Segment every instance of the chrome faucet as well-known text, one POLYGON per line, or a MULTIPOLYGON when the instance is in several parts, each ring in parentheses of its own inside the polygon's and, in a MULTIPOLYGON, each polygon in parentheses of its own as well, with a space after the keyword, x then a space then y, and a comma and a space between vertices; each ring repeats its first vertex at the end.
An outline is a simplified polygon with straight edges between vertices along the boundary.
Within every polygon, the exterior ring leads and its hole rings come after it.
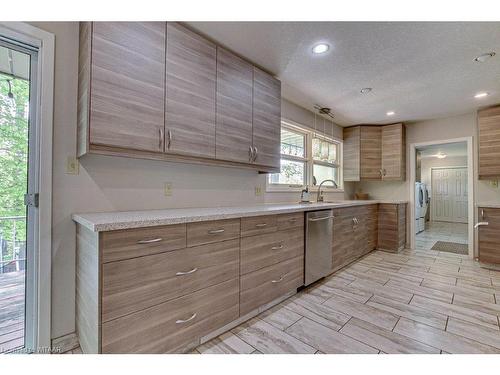
POLYGON ((317 202, 322 202, 324 201, 324 197, 323 197, 321 189, 322 185, 326 182, 332 182, 335 188, 339 188, 338 187, 337 183, 333 180, 329 179, 326 179, 321 182, 318 188, 317 197, 317 202))

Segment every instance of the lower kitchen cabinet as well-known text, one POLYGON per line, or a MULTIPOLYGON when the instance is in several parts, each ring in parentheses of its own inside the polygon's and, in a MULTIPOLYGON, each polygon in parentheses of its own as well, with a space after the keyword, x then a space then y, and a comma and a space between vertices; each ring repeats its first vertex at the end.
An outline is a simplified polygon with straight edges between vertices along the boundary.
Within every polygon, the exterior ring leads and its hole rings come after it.
POLYGON ((93 232, 82 225, 77 225, 76 325, 80 345, 84 353, 159 353, 182 352, 200 343, 201 338, 235 321, 242 316, 285 295, 295 292, 304 282, 304 213, 299 213, 261 216, 99 232, 93 232))
POLYGON ((399 252, 405 248, 406 240, 406 203, 400 204, 379 204, 378 219, 378 242, 377 249, 393 252, 399 252))
POLYGON ((333 210, 334 219, 333 230, 332 263, 332 272, 337 270, 375 249, 377 244, 377 224, 378 220, 377 215, 377 204, 368 205, 340 208, 333 210))
POLYGON ((479 261, 482 263, 500 265, 500 208, 479 207, 478 221, 481 222, 487 223, 487 225, 481 225, 478 229, 478 251, 479 261))

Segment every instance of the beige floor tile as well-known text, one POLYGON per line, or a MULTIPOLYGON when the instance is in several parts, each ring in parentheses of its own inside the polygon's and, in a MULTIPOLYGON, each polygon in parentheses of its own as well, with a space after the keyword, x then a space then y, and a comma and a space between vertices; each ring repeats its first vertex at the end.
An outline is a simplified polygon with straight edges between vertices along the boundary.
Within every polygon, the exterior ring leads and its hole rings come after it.
POLYGON ((500 350, 500 331, 496 330, 489 329, 479 325, 467 322, 454 318, 450 318, 447 325, 447 331, 479 342, 483 344, 489 345, 496 348, 500 350))
POLYGON ((254 351, 255 349, 237 336, 230 332, 227 332, 210 341, 197 347, 196 349, 199 353, 204 354, 248 354, 254 351))
POLYGON ((459 295, 455 295, 453 300, 453 304, 465 307, 476 311, 480 311, 486 314, 500 316, 500 307, 498 304, 492 303, 473 300, 463 296, 459 295))
POLYGON ((264 321, 260 320, 256 320, 246 327, 236 333, 238 337, 264 354, 279 354, 281 353, 296 354, 302 353, 307 354, 313 354, 317 350, 292 336, 264 321))
POLYGON ((455 294, 455 295, 459 295, 475 300, 483 301, 488 302, 494 302, 494 297, 493 293, 486 293, 481 291, 473 290, 464 287, 446 284, 430 280, 425 280, 422 282, 422 286, 425 287, 455 294))
POLYGON ((399 316, 408 318, 434 327, 440 329, 444 330, 446 325, 447 317, 446 315, 415 306, 395 301, 381 297, 375 296, 366 304, 399 316))
POLYGON ((336 353, 340 354, 361 353, 372 353, 377 354, 378 350, 342 334, 338 332, 325 327, 313 321, 306 318, 301 319, 285 331, 289 334, 326 354, 332 354, 336 353))
POLYGON ((488 314, 465 307, 453 304, 451 304, 415 295, 409 305, 417 306, 430 311, 433 311, 473 323, 479 324, 494 329, 498 329, 498 321, 496 316, 488 314))
POLYGON ((388 330, 382 329, 369 323, 353 317, 340 331, 342 333, 355 339, 378 349, 385 353, 391 353, 389 354, 400 353, 416 354, 419 353, 434 353, 439 354, 440 350, 388 330))
POLYGON ((336 311, 352 316, 390 330, 394 327, 399 317, 386 311, 380 310, 374 307, 356 302, 340 297, 334 296, 325 302, 324 305, 331 308, 336 311))
POLYGON ((399 281, 398 282, 390 280, 385 286, 396 288, 407 293, 414 294, 431 298, 446 302, 451 303, 454 294, 448 292, 444 292, 439 290, 434 289, 425 287, 420 285, 414 285, 410 283, 407 283, 399 281))
POLYGON ((356 289, 365 291, 366 292, 391 299, 401 302, 408 304, 414 294, 403 291, 398 288, 394 288, 388 285, 391 281, 389 279, 388 283, 382 286, 368 282, 364 280, 359 279, 352 282, 349 286, 356 289))
POLYGON ((405 318, 401 318, 393 331, 413 339, 420 342, 439 348, 449 353, 460 354, 489 353, 497 353, 496 349, 490 346, 478 343, 478 342, 456 335, 452 333, 443 331, 421 323, 410 320, 405 318))
POLYGON ((284 307, 291 310, 296 313, 308 318, 322 325, 334 330, 339 330, 350 318, 350 316, 333 310, 323 305, 297 298, 299 299, 291 299, 282 303, 284 307))
POLYGON ((330 292, 330 298, 334 295, 340 296, 357 302, 364 303, 372 296, 372 293, 359 289, 351 287, 350 285, 346 286, 341 286, 331 287, 327 285, 323 285, 322 288, 324 288, 330 292))
POLYGON ((294 323, 299 320, 302 316, 284 307, 281 304, 260 314, 259 318, 265 321, 282 330, 284 330, 294 323))

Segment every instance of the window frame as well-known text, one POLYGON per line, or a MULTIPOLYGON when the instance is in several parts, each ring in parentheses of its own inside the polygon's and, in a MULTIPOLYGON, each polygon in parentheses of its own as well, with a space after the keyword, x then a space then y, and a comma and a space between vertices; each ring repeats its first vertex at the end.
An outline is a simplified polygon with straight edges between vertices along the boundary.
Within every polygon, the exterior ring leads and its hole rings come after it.
POLYGON ((338 168, 338 189, 326 184, 321 188, 328 192, 344 192, 343 175, 343 165, 342 161, 343 155, 343 143, 341 139, 334 137, 316 133, 311 129, 282 120, 281 127, 293 132, 304 135, 305 158, 282 154, 280 156, 280 161, 283 159, 287 160, 305 162, 304 181, 306 182, 302 185, 296 185, 272 183, 269 182, 269 174, 266 178, 266 192, 300 192, 305 186, 309 186, 309 191, 317 191, 319 186, 313 185, 313 170, 314 164, 319 165, 338 168), (312 142, 313 138, 319 138, 337 145, 337 164, 334 164, 313 159, 312 152, 312 142))

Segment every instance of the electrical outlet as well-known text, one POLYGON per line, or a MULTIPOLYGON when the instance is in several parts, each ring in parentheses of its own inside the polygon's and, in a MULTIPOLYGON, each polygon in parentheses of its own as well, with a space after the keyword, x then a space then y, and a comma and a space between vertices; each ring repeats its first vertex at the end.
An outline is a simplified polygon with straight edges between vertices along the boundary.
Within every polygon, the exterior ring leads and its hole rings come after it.
POLYGON ((77 175, 78 175, 79 171, 79 164, 78 159, 74 156, 68 156, 67 160, 66 169, 66 174, 77 175))
POLYGON ((499 184, 498 186, 498 180, 492 180, 490 183, 493 188, 498 188, 499 184))
POLYGON ((261 196, 262 194, 262 188, 259 186, 255 186, 255 196, 261 196))
POLYGON ((172 183, 170 182, 166 182, 164 186, 164 195, 167 196, 172 196, 172 183))

